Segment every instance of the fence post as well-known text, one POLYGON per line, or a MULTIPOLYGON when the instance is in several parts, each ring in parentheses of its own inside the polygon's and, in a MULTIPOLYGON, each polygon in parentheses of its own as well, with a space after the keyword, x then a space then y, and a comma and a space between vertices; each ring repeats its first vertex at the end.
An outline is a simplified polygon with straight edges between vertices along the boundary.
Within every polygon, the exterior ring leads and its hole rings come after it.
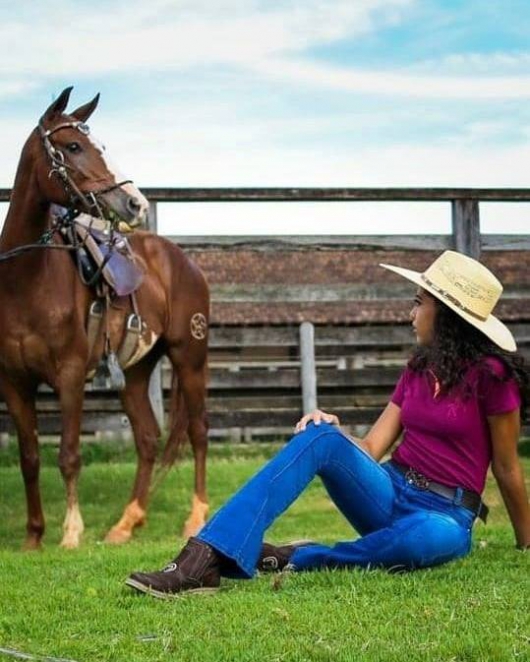
POLYGON ((149 202, 149 206, 147 220, 147 228, 151 233, 157 234, 158 225, 157 220, 157 202, 150 200, 149 202))
POLYGON ((302 399, 303 403, 303 415, 309 413, 317 408, 317 383, 315 357, 314 336, 314 327, 312 323, 308 322, 303 322, 300 326, 300 344, 301 366, 302 399))
POLYGON ((161 432, 165 429, 165 421, 163 395, 162 374, 162 361, 160 360, 152 371, 150 378, 148 392, 150 403, 161 432))
POLYGON ((475 199, 458 199, 452 201, 452 223, 453 245, 456 250, 479 260, 481 249, 479 202, 475 199))
MULTIPOLYGON (((148 394, 151 406, 156 419, 161 431, 163 431, 165 427, 164 407, 163 396, 162 371, 162 360, 159 360, 151 375, 149 383, 148 394)), ((157 205, 156 201, 149 201, 148 220, 148 228, 150 232, 157 234, 157 205)))

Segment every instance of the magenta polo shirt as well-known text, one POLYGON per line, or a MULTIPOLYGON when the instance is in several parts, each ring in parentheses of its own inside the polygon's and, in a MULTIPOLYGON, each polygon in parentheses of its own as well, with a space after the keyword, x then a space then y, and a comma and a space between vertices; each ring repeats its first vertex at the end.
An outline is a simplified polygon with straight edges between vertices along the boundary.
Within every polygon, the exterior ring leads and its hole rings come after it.
POLYGON ((435 395, 435 379, 432 373, 419 373, 406 368, 399 379, 391 399, 393 403, 400 407, 403 436, 402 441, 392 455, 392 459, 402 464, 413 468, 432 480, 453 487, 460 486, 479 493, 483 492, 487 471, 492 458, 491 444, 487 416, 509 412, 519 408, 521 403, 519 388, 514 378, 504 381, 508 370, 498 358, 487 357, 479 364, 470 367, 464 379, 471 388, 471 396, 463 397, 463 386, 456 387, 447 394, 435 395))

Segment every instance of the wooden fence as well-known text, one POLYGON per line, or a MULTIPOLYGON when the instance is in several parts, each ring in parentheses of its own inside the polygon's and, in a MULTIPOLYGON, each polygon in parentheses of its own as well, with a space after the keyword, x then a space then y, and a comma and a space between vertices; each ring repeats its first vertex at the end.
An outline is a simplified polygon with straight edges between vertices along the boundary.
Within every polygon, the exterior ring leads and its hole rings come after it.
MULTIPOLYGON (((303 411, 315 406, 339 412, 344 423, 351 427, 368 425, 373 421, 387 400, 412 344, 410 326, 397 324, 341 325, 322 324, 291 326, 238 326, 212 327, 210 339, 210 380, 208 405, 212 436, 248 440, 257 436, 287 434, 303 411)), ((452 235, 409 235, 362 235, 307 237, 170 237, 189 251, 206 250, 216 247, 228 250, 251 248, 258 251, 347 249, 351 251, 373 249, 440 250, 453 248, 477 257, 481 250, 492 251, 518 250, 523 261, 529 262, 530 235, 480 235, 479 201, 530 202, 530 189, 488 189, 143 189, 151 202, 150 219, 151 229, 157 231, 157 202, 272 201, 316 201, 401 200, 448 201, 452 210, 452 235)), ((115 394, 95 390, 89 383, 87 387, 83 433, 88 434, 129 434, 129 425, 115 394)), ((284 288, 283 294, 255 286, 251 293, 244 287, 226 287, 218 283, 211 289, 217 306, 236 298, 252 297, 264 301, 294 293, 292 288, 284 288)), ((523 285, 507 294, 521 300, 522 322, 510 325, 524 353, 530 356, 530 294, 523 285)), ((56 398, 48 389, 42 389, 39 401, 39 428, 42 434, 56 434, 60 428, 56 398)), ((152 379, 151 398, 159 419, 163 420, 169 389, 168 365, 162 363, 152 379)), ((383 294, 374 286, 360 294, 354 282, 326 294, 338 298, 346 294, 359 300, 403 296, 399 287, 387 288, 383 294)), ((3 405, 0 409, 0 431, 12 430, 3 405)), ((8 192, 0 189, 0 201, 6 200, 8 192)))

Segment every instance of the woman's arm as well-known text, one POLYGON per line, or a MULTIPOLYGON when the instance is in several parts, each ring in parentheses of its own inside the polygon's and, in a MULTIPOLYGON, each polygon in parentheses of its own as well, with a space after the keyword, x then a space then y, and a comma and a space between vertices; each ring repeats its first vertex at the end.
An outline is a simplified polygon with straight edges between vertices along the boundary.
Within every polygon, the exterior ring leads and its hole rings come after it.
POLYGON ((488 421, 492 443, 492 471, 497 483, 513 527, 517 546, 525 548, 530 546, 530 507, 526 490, 523 471, 517 452, 517 447, 520 431, 520 412, 516 410, 511 412, 487 417, 488 421))
POLYGON ((385 454, 397 440, 402 431, 401 418, 401 408, 392 402, 388 404, 363 440, 360 440, 360 444, 376 461, 380 461, 385 454))
MULTIPOLYGON (((358 444, 368 452, 375 460, 379 461, 398 438, 402 429, 400 417, 401 409, 391 401, 383 411, 364 439, 352 438, 358 444)), ((306 415, 296 424, 295 433, 304 431, 308 423, 311 421, 318 425, 323 422, 339 426, 339 420, 337 416, 318 410, 306 415)))

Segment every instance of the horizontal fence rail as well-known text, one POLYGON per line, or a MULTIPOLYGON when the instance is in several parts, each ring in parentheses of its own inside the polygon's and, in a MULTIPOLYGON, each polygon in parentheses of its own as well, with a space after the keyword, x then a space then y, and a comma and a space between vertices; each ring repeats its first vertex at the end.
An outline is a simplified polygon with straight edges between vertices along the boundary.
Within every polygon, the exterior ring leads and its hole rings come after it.
MULTIPOLYGON (((279 236, 257 235, 223 235, 209 236, 187 235, 167 235, 168 239, 188 249, 202 250, 214 247, 238 250, 273 251, 277 250, 288 251, 317 250, 321 251, 343 249, 368 250, 433 250, 439 252, 456 248, 453 235, 440 235, 436 234, 422 235, 353 235, 285 235, 279 236)), ((504 250, 530 251, 530 235, 520 234, 480 234, 481 246, 482 251, 504 250)))
MULTIPOLYGON (((156 231, 156 202, 191 202, 196 203, 219 202, 309 202, 410 201, 451 202, 452 235, 444 240, 438 237, 431 243, 430 236, 423 237, 420 242, 422 248, 452 248, 476 258, 480 256, 483 241, 480 230, 479 202, 530 202, 530 189, 512 188, 323 188, 288 188, 284 187, 268 188, 144 188, 144 192, 151 202, 151 218, 152 226, 156 231)), ((530 235, 523 235, 516 238, 507 236, 489 237, 489 245, 509 243, 518 250, 530 250, 530 235)), ((389 238, 389 248, 392 244, 393 238, 389 238)), ((372 237, 371 246, 375 243, 372 237)))
POLYGON ((188 188, 147 188, 141 188, 149 200, 161 202, 267 202, 372 201, 461 201, 472 200, 494 202, 530 202, 530 189, 526 188, 376 188, 363 187, 359 188, 345 188, 331 187, 325 188, 291 187, 188 188))
MULTIPOLYGON (((479 203, 484 202, 530 202, 530 188, 463 188, 423 187, 419 188, 327 187, 267 187, 211 188, 189 187, 185 188, 153 187, 144 187, 143 191, 151 203, 150 223, 152 229, 156 231, 156 206, 158 202, 191 203, 226 202, 306 202, 405 201, 450 202, 452 211, 452 234, 449 243, 437 238, 431 247, 436 249, 452 248, 478 258, 485 239, 481 237, 479 203)), ((487 243, 511 241, 514 248, 522 250, 530 250, 530 235, 515 236, 489 237, 487 243)), ((8 202, 10 195, 10 189, 0 188, 0 202, 8 202)), ((428 237, 422 248, 430 247, 428 237)))

